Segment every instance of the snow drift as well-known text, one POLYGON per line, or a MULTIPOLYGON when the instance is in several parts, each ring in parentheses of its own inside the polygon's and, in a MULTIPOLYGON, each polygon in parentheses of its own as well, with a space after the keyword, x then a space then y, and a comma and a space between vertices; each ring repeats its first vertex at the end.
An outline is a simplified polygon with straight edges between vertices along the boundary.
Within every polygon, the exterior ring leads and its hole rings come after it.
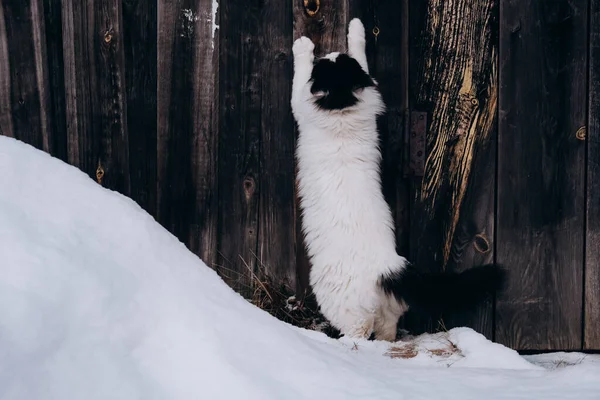
POLYGON ((0 399, 8 399, 305 399, 600 399, 600 363, 593 356, 569 355, 543 356, 535 366, 513 351, 492 343, 470 329, 455 329, 446 334, 424 336, 407 345, 417 350, 408 359, 391 357, 394 345, 378 342, 335 341, 321 334, 292 327, 257 309, 227 287, 219 277, 132 201, 114 192, 102 188, 77 169, 13 139, 0 136, 0 399), (431 351, 430 344, 450 341, 458 351, 451 354, 431 351), (560 368, 543 368, 548 365, 557 366, 556 359, 567 360, 560 368))

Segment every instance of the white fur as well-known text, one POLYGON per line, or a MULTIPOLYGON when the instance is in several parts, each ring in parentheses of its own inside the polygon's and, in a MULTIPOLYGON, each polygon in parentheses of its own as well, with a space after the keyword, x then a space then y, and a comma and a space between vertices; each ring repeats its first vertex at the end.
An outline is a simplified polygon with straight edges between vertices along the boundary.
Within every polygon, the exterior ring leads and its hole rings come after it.
MULTIPOLYGON (((307 37, 300 37, 293 46, 295 72, 292 95, 292 109, 299 126, 297 149, 299 191, 303 220, 303 230, 311 263, 310 282, 324 316, 347 337, 368 337, 374 332, 377 339, 394 340, 398 318, 406 310, 406 306, 397 302, 395 298, 384 293, 380 285, 382 275, 403 269, 407 261, 395 252, 394 223, 390 209, 382 193, 380 175, 381 154, 378 145, 376 117, 384 111, 384 105, 377 88, 367 88, 357 91, 358 104, 343 110, 319 110, 314 104, 314 96, 310 91, 309 81, 313 65, 313 43, 307 37)), ((365 51, 364 27, 358 18, 350 22, 348 38, 349 55, 357 60, 363 69, 368 72, 365 51)), ((337 52, 325 57, 335 60, 337 52)))

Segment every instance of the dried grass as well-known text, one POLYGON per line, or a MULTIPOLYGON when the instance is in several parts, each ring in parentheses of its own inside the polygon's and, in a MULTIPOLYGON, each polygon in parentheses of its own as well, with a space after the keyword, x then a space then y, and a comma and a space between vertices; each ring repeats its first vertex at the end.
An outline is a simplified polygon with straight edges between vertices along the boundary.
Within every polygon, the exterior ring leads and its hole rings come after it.
POLYGON ((401 346, 394 346, 389 348, 385 355, 395 359, 397 358, 408 359, 416 357, 418 353, 417 346, 415 342, 411 342, 405 344, 401 346))
POLYGON ((275 284, 266 271, 264 264, 253 254, 257 261, 256 272, 240 255, 240 259, 248 271, 247 275, 219 265, 215 265, 220 274, 229 280, 238 282, 246 280, 249 275, 252 283, 244 289, 246 299, 252 304, 285 322, 306 329, 322 332, 333 338, 339 338, 340 334, 338 330, 331 326, 324 316, 319 311, 315 300, 305 292, 299 298, 286 282, 275 284))

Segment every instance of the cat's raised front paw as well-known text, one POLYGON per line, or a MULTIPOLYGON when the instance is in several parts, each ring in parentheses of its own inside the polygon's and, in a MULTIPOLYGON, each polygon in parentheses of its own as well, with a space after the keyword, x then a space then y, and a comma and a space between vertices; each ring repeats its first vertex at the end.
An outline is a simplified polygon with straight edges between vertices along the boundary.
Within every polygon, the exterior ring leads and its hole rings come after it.
POLYGON ((295 57, 297 57, 305 54, 308 55, 312 55, 314 48, 315 47, 313 43, 308 37, 302 36, 294 42, 292 50, 295 57))
POLYGON ((365 29, 360 19, 355 18, 350 21, 348 31, 348 36, 349 40, 356 41, 365 41, 365 29))

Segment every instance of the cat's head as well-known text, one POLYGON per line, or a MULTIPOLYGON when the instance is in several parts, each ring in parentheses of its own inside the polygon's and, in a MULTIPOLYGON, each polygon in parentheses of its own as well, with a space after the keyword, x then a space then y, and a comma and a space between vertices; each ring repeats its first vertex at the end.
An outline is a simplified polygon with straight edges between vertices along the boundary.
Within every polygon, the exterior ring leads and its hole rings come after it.
POLYGON ((355 106, 364 99, 362 97, 368 94, 364 90, 369 89, 376 92, 376 83, 360 65, 358 61, 346 54, 342 54, 335 52, 317 60, 314 65, 309 83, 311 93, 314 97, 314 103, 319 109, 331 111, 336 110, 343 110, 355 106))

